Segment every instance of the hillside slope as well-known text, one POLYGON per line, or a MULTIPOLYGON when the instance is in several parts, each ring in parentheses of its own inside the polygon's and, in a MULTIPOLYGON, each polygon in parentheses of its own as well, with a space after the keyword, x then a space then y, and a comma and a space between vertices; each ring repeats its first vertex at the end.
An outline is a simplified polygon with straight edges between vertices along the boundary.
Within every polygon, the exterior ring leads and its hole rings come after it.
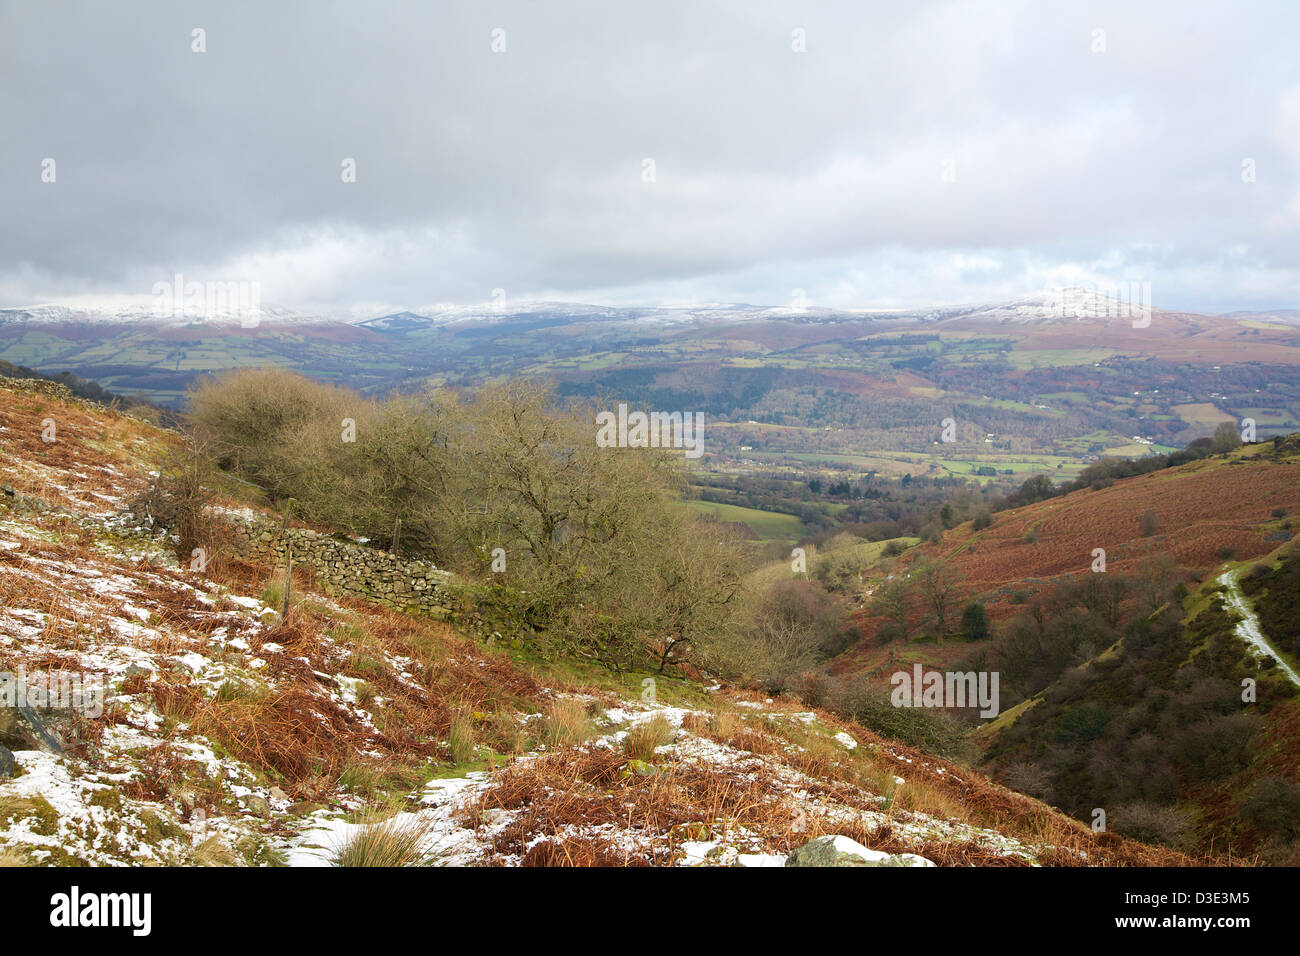
MULTIPOLYGON (((522 642, 323 593, 308 578, 295 578, 292 613, 279 619, 281 569, 219 556, 202 572, 177 563, 171 541, 133 526, 126 506, 147 484, 171 437, 153 427, 51 391, 0 390, 0 668, 34 688, 60 672, 103 681, 102 713, 93 707, 38 707, 37 722, 11 706, 0 707, 0 757, 13 756, 0 783, 0 862, 19 865, 310 865, 375 862, 534 865, 780 865, 792 850, 823 833, 847 836, 905 866, 918 854, 936 865, 1181 865, 1188 858, 1091 829, 977 774, 795 701, 635 674, 616 675, 574 662, 543 662, 522 642)), ((232 510, 258 507, 255 500, 230 500, 232 510)))
POLYGON ((1101 811, 1123 832, 1190 850, 1276 863, 1294 862, 1300 813, 1300 704, 1297 700, 1295 609, 1300 590, 1291 518, 1300 506, 1300 436, 1290 436, 997 513, 982 531, 967 523, 874 569, 869 588, 879 591, 890 573, 911 588, 911 630, 904 641, 886 629, 888 615, 879 605, 859 612, 864 638, 832 664, 841 680, 863 675, 881 684, 901 669, 999 673, 1002 711, 994 720, 968 722, 984 751, 982 766, 998 778, 1086 820, 1101 811), (992 625, 988 638, 964 641, 955 627, 939 642, 933 605, 923 579, 927 566, 950 575, 949 619, 972 601, 986 608, 992 625))
MULTIPOLYGON (((1105 487, 1080 490, 995 514, 990 526, 978 531, 970 521, 945 532, 941 542, 913 548, 895 564, 882 564, 867 583, 868 592, 879 586, 891 572, 906 574, 925 561, 945 564, 960 583, 961 594, 983 601, 992 620, 1007 620, 1060 580, 1087 578, 1102 548, 1107 574, 1139 576, 1159 566, 1159 572, 1197 582, 1216 572, 1226 561, 1261 559, 1291 537, 1290 516, 1300 515, 1300 435, 1244 446, 1235 452, 1116 481, 1105 487)), ((896 646, 878 646, 874 639, 881 622, 880 616, 863 610, 856 618, 864 639, 835 663, 838 674, 875 670, 893 658, 911 662, 908 652, 896 646)), ((958 641, 944 646, 924 645, 924 662, 937 665, 962 657, 967 649, 958 641)))
POLYGON ((1300 820, 1300 709, 1297 684, 1288 665, 1274 656, 1252 610, 1224 582, 1228 573, 1190 594, 1182 605, 1166 606, 1128 630, 1114 646, 1073 667, 998 720, 979 728, 986 751, 986 768, 1083 818, 1103 807, 1121 831, 1171 845, 1284 864, 1296 862, 1300 820))

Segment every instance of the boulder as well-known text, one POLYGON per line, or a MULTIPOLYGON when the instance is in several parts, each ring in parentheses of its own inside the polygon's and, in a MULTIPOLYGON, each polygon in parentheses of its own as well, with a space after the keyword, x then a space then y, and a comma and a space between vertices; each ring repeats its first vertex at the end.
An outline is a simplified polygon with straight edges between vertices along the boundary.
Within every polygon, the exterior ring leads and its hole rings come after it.
POLYGON ((1 743, 0 746, 0 779, 8 778, 14 774, 16 763, 13 753, 1 743))
POLYGON ((58 756, 64 752, 61 740, 47 728, 45 723, 32 707, 24 705, 13 708, 4 708, 5 713, 0 716, 0 734, 11 740, 18 739, 20 749, 38 749, 58 756))
POLYGON ((840 835, 829 835, 816 838, 793 851, 786 859, 785 866, 822 867, 861 866, 886 866, 890 867, 935 866, 932 862, 915 854, 900 854, 894 855, 880 851, 868 849, 850 838, 840 835))
POLYGON ((38 744, 28 725, 21 718, 17 707, 0 707, 0 746, 5 746, 12 750, 33 750, 38 749, 38 744))

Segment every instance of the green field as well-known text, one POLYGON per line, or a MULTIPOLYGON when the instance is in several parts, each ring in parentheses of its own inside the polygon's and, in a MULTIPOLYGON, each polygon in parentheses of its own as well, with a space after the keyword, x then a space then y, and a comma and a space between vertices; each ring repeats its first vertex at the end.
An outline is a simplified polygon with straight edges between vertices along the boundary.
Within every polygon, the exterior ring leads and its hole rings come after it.
POLYGON ((796 541, 807 532, 803 522, 796 516, 733 505, 692 499, 688 504, 699 512, 727 522, 741 522, 749 526, 764 541, 781 540, 796 541))

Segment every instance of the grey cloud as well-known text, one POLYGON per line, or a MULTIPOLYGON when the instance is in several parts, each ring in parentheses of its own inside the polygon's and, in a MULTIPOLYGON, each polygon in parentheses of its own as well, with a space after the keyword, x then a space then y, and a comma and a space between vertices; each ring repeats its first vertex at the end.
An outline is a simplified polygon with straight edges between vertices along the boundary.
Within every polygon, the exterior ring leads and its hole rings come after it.
POLYGON ((1174 308, 1295 307, 1300 281, 1300 80, 1293 55, 1300 14, 1290 3, 972 4, 594 3, 226 3, 34 4, 13 0, 0 4, 0 299, 9 305, 83 292, 141 293, 172 272, 260 280, 268 301, 345 305, 485 300, 495 286, 519 296, 784 301, 795 286, 830 306, 972 300, 1076 269, 1109 269, 1150 280, 1174 308), (40 182, 41 158, 57 160, 57 184, 40 182), (355 158, 359 182, 340 183, 340 162, 355 158), (206 29, 207 53, 189 52, 192 28, 206 29), (490 30, 504 28, 508 52, 492 54, 490 30), (791 52, 792 29, 806 30, 808 53, 791 52), (1240 181, 1244 157, 1256 161, 1257 182, 1240 181), (655 160, 656 182, 641 181, 644 158, 655 160), (1105 30, 1106 52, 1091 52, 1094 29, 1105 30), (951 158, 957 179, 942 182, 940 165, 951 158))

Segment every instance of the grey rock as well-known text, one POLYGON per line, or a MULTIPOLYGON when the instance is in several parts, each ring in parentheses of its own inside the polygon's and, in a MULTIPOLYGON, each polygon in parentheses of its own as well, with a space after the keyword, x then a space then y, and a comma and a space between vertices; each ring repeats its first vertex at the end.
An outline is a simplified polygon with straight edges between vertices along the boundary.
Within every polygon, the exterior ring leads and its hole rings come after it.
POLYGON ((786 859, 786 867, 841 867, 845 866, 928 867, 935 866, 932 862, 915 854, 891 854, 867 848, 843 835, 829 835, 817 838, 793 851, 786 859))
POLYGON ((49 731, 31 706, 22 706, 17 709, 36 735, 37 742, 41 749, 56 755, 62 755, 64 751, 63 746, 58 737, 49 731))

